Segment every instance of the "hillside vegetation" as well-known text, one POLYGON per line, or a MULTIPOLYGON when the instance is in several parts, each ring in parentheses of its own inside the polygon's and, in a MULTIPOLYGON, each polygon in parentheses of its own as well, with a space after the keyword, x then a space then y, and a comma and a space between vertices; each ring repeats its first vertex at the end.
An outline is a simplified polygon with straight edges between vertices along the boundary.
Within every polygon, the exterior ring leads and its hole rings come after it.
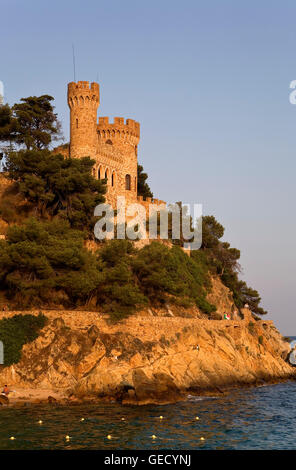
MULTIPOLYGON (((182 250, 182 241, 171 240, 171 247, 155 242, 139 250, 128 240, 115 240, 97 243, 97 251, 90 252, 85 247, 85 241, 93 238, 93 229, 96 219, 93 215, 94 207, 105 199, 106 181, 97 180, 90 174, 94 162, 86 156, 80 159, 65 159, 61 154, 50 152, 49 147, 58 134, 60 126, 51 103, 52 98, 46 95, 41 97, 29 97, 11 108, 7 106, 0 108, 0 135, 5 155, 5 173, 10 184, 2 193, 0 199, 0 216, 5 226, 6 239, 0 240, 0 291, 2 302, 18 308, 61 306, 65 308, 86 307, 93 309, 101 309, 116 320, 131 314, 146 305, 160 306, 168 302, 187 307, 194 305, 207 315, 217 310, 207 299, 207 294, 211 289, 211 276, 219 276, 221 280, 231 291, 238 310, 247 302, 253 313, 262 314, 266 312, 259 306, 260 300, 258 292, 248 287, 239 277, 240 267, 238 263, 240 252, 221 240, 225 230, 212 215, 203 218, 203 245, 189 257, 182 250)), ((139 165, 140 182, 139 193, 145 196, 152 194, 147 182, 147 176, 139 165)))

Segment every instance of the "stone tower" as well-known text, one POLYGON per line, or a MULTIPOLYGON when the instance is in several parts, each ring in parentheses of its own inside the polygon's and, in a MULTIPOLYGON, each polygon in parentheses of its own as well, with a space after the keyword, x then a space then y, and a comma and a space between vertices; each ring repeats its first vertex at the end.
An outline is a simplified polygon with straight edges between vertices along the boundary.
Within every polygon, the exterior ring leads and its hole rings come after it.
POLYGON ((59 146, 55 151, 63 154, 65 158, 74 158, 89 157, 95 162, 92 171, 95 178, 107 180, 106 201, 115 208, 117 203, 117 196, 124 196, 127 203, 138 202, 148 209, 150 204, 162 205, 166 202, 156 199, 147 197, 144 201, 142 196, 137 196, 137 166, 138 146, 140 138, 140 124, 134 120, 121 117, 115 117, 113 122, 109 122, 109 117, 100 117, 97 122, 97 112, 100 102, 99 84, 86 81, 68 83, 68 104, 70 108, 70 143, 69 150, 59 146))
POLYGON ((99 85, 92 82, 90 86, 88 81, 80 81, 77 83, 72 82, 68 84, 68 104, 70 108, 70 157, 73 158, 77 157, 88 156, 92 158, 96 158, 97 148, 97 112, 100 100, 99 93, 99 85))
POLYGON ((100 117, 97 123, 97 111, 100 101, 98 84, 85 81, 68 83, 68 104, 70 108, 70 147, 69 154, 71 158, 78 158, 88 156, 95 160, 95 164, 93 168, 93 176, 102 179, 107 179, 107 191, 106 200, 114 206, 118 196, 124 196, 128 202, 137 202, 137 155, 140 136, 140 124, 132 119, 125 119, 121 117, 115 117, 113 122, 109 122, 109 117, 100 117))

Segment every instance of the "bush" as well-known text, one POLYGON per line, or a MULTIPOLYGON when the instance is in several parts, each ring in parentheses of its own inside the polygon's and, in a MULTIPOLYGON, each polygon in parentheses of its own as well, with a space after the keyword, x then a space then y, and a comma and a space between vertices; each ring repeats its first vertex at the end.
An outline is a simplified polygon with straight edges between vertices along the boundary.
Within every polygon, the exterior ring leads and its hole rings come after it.
POLYGON ((105 201, 104 195, 106 191, 106 185, 100 180, 95 179, 91 173, 94 161, 87 157, 83 158, 65 158, 59 154, 53 154, 48 150, 26 150, 28 151, 10 152, 6 159, 6 168, 9 178, 17 183, 19 193, 35 207, 35 211, 40 217, 45 218, 56 216, 63 218, 69 222, 72 228, 88 232, 88 236, 93 236, 93 229, 96 219, 93 215, 95 206, 105 201))
POLYGON ((237 308, 242 308, 246 303, 249 304, 252 313, 262 315, 267 313, 260 305, 261 299, 259 293, 254 289, 247 286, 246 282, 239 279, 240 265, 238 261, 240 257, 240 251, 231 247, 229 243, 220 241, 224 234, 224 227, 218 223, 214 216, 204 216, 202 222, 202 251, 208 259, 208 268, 211 272, 220 276, 222 282, 230 289, 233 294, 233 299, 237 308))
POLYGON ((100 275, 95 257, 83 247, 83 234, 70 228, 67 222, 59 220, 48 222, 41 222, 31 217, 23 226, 10 226, 7 232, 7 239, 0 242, 0 278, 1 286, 5 290, 7 297, 23 307, 40 306, 46 303, 54 304, 59 294, 62 290, 63 304, 67 306, 87 301, 92 292, 100 282, 100 275))
POLYGON ((170 248, 155 241, 137 252, 128 240, 112 240, 106 243, 94 254, 83 247, 84 237, 83 232, 72 229, 68 223, 58 218, 45 222, 30 217, 23 225, 9 227, 6 240, 0 240, 0 283, 8 299, 18 306, 25 308, 33 306, 62 305, 67 308, 87 305, 91 300, 93 305, 98 305, 114 319, 121 319, 133 313, 139 308, 149 302, 160 305, 168 301, 188 308, 194 304, 207 315, 215 311, 216 307, 207 301, 206 296, 211 286, 206 259, 203 254, 193 254, 191 259, 177 246, 170 248))
POLYGON ((248 329, 250 334, 253 335, 254 335, 255 331, 254 326, 255 328, 255 323, 250 321, 248 325, 248 329))
POLYGON ((111 240, 99 252, 99 268, 101 280, 96 291, 97 297, 97 301, 102 308, 109 314, 112 320, 119 320, 135 312, 138 307, 147 303, 148 299, 141 292, 131 269, 131 255, 135 253, 132 244, 126 240, 111 240))
POLYGON ((136 255, 132 262, 133 270, 137 277, 142 292, 153 302, 163 304, 168 300, 179 303, 183 301, 186 306, 191 305, 195 303, 204 313, 209 313, 216 310, 216 307, 207 302, 206 297, 206 285, 209 289, 210 283, 209 278, 205 269, 197 258, 196 259, 188 257, 179 247, 175 246, 169 248, 164 245, 157 242, 153 242, 140 250, 136 255))
POLYGON ((47 324, 47 319, 41 312, 37 317, 29 314, 25 315, 16 315, 10 318, 5 318, 0 320, 0 339, 3 343, 4 347, 4 366, 6 367, 19 362, 21 358, 21 352, 23 345, 24 345, 33 341, 38 337, 39 331, 47 324))

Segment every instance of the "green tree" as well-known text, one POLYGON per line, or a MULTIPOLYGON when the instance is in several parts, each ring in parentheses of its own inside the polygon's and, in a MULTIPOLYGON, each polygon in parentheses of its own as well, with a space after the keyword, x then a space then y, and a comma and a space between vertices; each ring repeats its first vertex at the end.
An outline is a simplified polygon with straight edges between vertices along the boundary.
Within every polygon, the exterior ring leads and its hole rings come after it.
POLYGON ((20 361, 22 348, 24 345, 33 341, 38 337, 40 330, 47 324, 47 318, 41 312, 37 317, 30 314, 24 315, 16 315, 10 318, 4 318, 0 320, 0 339, 3 343, 4 347, 4 368, 20 361))
POLYGON ((97 302, 106 312, 110 314, 112 320, 119 320, 135 312, 140 305, 145 305, 148 301, 147 297, 141 292, 131 268, 131 257, 135 254, 135 250, 130 242, 126 240, 113 240, 106 243, 99 252, 99 268, 101 276, 101 281, 97 289, 97 302))
POLYGON ((23 146, 28 150, 40 150, 49 147, 52 141, 61 139, 61 126, 54 111, 52 103, 53 97, 47 95, 43 95, 38 97, 34 96, 21 99, 21 103, 17 103, 10 108, 8 105, 0 108, 0 140, 3 142, 8 141, 19 146, 23 146))
POLYGON ((13 124, 16 125, 16 124, 15 120, 13 123, 12 109, 6 104, 7 105, 0 106, 0 141, 4 142, 5 141, 9 141, 11 136, 12 136, 13 130, 13 124))
POLYGON ((232 271, 228 269, 223 274, 221 278, 222 282, 232 291, 235 304, 239 308, 243 308, 245 304, 248 304, 251 311, 255 314, 263 315, 268 313, 260 306, 261 298, 258 291, 247 286, 246 282, 239 279, 237 273, 232 271))
POLYGON ((148 177, 147 173, 145 173, 142 165, 138 164, 137 171, 137 193, 139 196, 143 196, 145 198, 149 197, 153 198, 153 194, 147 182, 148 177))
POLYGON ((49 222, 41 222, 32 217, 23 225, 10 226, 7 232, 6 240, 0 240, 0 286, 6 293, 7 297, 22 307, 27 307, 31 305, 38 306, 46 304, 62 304, 69 307, 80 303, 85 304, 91 297, 92 293, 99 285, 101 278, 96 257, 83 247, 83 232, 71 229, 67 222, 59 219, 49 222))
POLYGON ((210 281, 207 272, 199 258, 190 258, 177 246, 169 248, 164 245, 157 242, 153 242, 140 250, 136 255, 132 263, 133 269, 138 279, 140 288, 145 295, 154 303, 164 303, 168 301, 186 306, 191 305, 195 303, 204 313, 209 313, 216 310, 215 306, 211 305, 206 299, 206 295, 207 291, 210 287, 210 281))
POLYGON ((10 179, 18 183, 19 191, 23 196, 35 206, 40 217, 49 217, 59 216, 68 220, 72 228, 88 231, 91 236, 95 221, 93 214, 95 205, 105 202, 104 195, 106 191, 106 185, 100 180, 95 179, 91 173, 94 161, 87 157, 79 159, 64 158, 61 154, 52 154, 48 149, 43 150, 22 150, 18 152, 12 152, 8 155, 6 163, 6 170, 10 179))
POLYGON ((223 237, 224 233, 224 227, 216 220, 214 216, 203 216, 202 223, 202 247, 205 249, 211 249, 219 244, 219 240, 223 237))
POLYGON ((240 252, 237 248, 232 248, 228 242, 222 242, 221 239, 224 234, 224 227, 216 220, 214 216, 205 216, 203 219, 203 235, 202 250, 207 257, 209 269, 220 276, 223 283, 232 291, 234 302, 238 308, 242 308, 247 303, 253 313, 262 315, 267 313, 263 308, 259 306, 261 299, 257 291, 247 286, 245 282, 239 279, 240 265, 238 261, 240 257, 240 252))

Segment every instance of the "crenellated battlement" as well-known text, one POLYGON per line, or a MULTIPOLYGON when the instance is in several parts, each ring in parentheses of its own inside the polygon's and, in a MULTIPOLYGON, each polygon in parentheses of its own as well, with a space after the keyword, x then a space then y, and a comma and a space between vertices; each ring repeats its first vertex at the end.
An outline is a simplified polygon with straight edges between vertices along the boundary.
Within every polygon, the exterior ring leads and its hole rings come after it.
POLYGON ((140 126, 139 122, 137 122, 131 119, 126 119, 126 120, 122 117, 114 117, 114 122, 109 122, 109 117, 99 117, 99 121, 97 127, 99 135, 104 137, 113 135, 114 137, 126 134, 136 137, 138 140, 140 137, 140 126))
POLYGON ((79 106, 79 107, 87 105, 95 105, 96 109, 99 105, 100 99, 99 85, 93 81, 90 85, 89 81, 79 81, 77 82, 72 82, 68 84, 68 104, 71 109, 74 106, 79 106))
POLYGON ((144 206, 147 209, 149 209, 149 206, 152 205, 156 208, 163 209, 165 205, 166 208, 166 202, 155 198, 148 197, 144 199, 143 196, 137 196, 137 202, 144 206))
POLYGON ((99 84, 95 82, 90 83, 89 81, 78 81, 77 83, 75 82, 70 82, 68 85, 68 91, 76 92, 77 94, 77 90, 90 91, 92 91, 96 93, 99 92, 99 84))

